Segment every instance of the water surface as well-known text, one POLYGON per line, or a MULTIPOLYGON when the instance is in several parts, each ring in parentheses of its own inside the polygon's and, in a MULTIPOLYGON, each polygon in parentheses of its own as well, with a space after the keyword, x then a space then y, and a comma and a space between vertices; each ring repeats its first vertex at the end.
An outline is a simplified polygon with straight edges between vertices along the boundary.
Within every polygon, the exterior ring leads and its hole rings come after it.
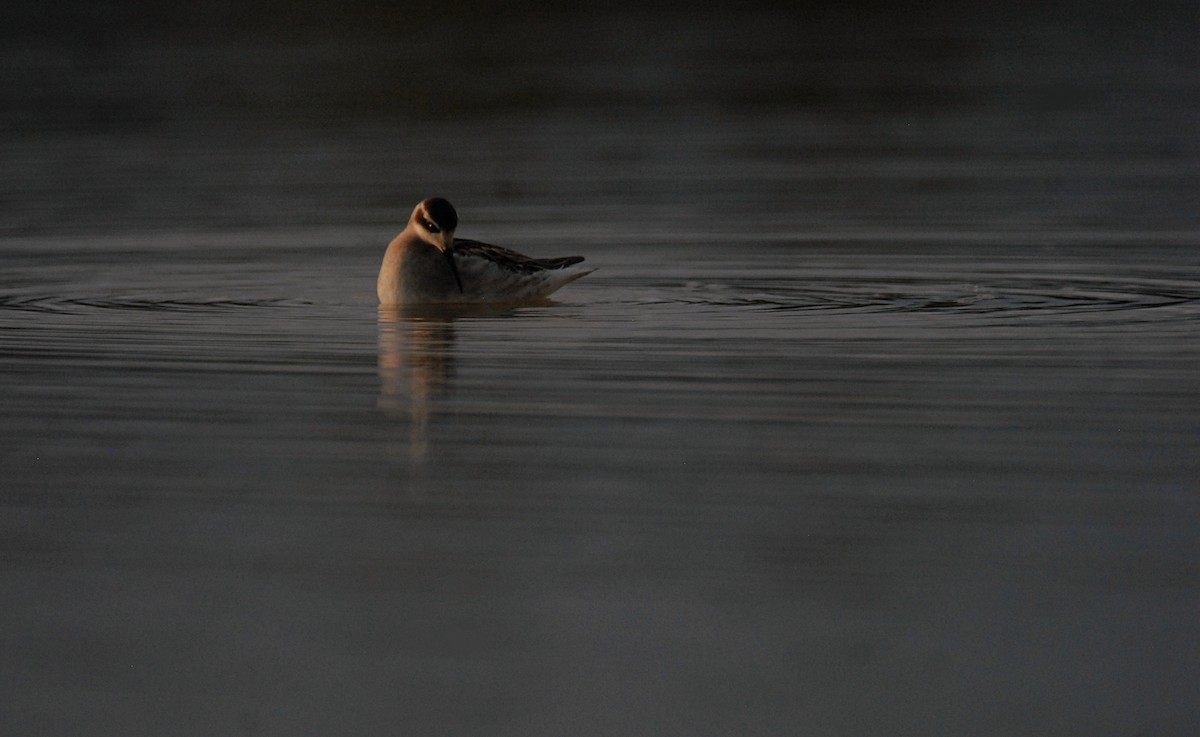
POLYGON ((742 18, 627 13, 509 23, 510 34, 458 36, 457 80, 435 96, 419 84, 393 100, 368 80, 404 81, 427 47, 352 25, 274 35, 253 24, 236 37, 138 35, 64 74, 88 47, 42 28, 5 52, 17 112, 5 113, 0 303, 0 514, 4 723, 17 734, 813 734, 1194 734, 1196 726, 1200 546, 1196 481, 1200 476, 1200 265, 1196 136, 1195 57, 1175 34, 1128 30, 1138 54, 1086 32, 1024 23, 873 24, 791 46, 790 14, 766 10, 742 18), (542 306, 478 309, 380 309, 372 291, 381 253, 418 198, 447 195, 460 207, 460 233, 542 256, 583 254, 598 270, 542 306), (647 45, 648 29, 683 29, 647 45))

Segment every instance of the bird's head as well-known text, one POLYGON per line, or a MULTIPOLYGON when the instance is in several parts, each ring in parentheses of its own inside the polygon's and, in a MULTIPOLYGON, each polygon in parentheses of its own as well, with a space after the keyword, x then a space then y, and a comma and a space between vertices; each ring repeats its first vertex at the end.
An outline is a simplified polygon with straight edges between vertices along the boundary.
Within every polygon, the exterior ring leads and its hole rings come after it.
POLYGON ((408 224, 418 235, 422 239, 444 252, 453 244, 453 235, 458 223, 457 212, 448 200, 438 197, 422 200, 414 209, 408 224))

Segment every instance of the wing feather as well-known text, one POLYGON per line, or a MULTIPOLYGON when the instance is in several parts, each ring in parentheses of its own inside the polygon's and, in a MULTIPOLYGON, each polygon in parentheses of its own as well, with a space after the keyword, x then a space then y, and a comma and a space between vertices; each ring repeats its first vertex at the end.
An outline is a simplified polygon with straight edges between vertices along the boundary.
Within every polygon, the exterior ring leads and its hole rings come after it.
POLYGON ((503 247, 472 240, 455 238, 450 250, 451 254, 463 258, 476 257, 484 259, 506 270, 522 274, 533 274, 540 271, 560 269, 584 261, 584 257, 577 256, 535 259, 503 247))
POLYGON ((579 256, 539 259, 531 258, 505 248, 467 239, 456 239, 448 252, 453 259, 463 284, 463 296, 469 301, 494 302, 542 299, 563 286, 594 271, 585 267, 572 267, 585 259, 579 256))

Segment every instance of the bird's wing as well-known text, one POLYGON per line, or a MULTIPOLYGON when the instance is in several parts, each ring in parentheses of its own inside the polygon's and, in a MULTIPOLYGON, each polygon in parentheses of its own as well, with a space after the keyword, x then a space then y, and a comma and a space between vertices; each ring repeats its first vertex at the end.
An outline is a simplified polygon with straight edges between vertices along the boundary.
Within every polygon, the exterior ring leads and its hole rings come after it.
POLYGON ((525 274, 532 274, 540 271, 560 269, 584 261, 583 257, 578 256, 538 259, 532 258, 505 248, 473 240, 455 238, 448 252, 457 258, 482 258, 508 271, 525 274))

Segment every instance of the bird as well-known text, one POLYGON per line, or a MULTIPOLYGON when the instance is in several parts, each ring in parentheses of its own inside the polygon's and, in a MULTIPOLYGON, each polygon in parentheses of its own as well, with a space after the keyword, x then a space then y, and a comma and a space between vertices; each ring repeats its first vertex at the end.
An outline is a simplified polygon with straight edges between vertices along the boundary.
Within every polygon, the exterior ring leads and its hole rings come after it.
POLYGON ((449 201, 440 197, 429 197, 415 206, 404 230, 393 239, 386 250, 377 280, 377 293, 381 305, 446 303, 512 303, 541 301, 565 285, 593 272, 592 268, 578 266, 585 258, 578 256, 537 259, 497 246, 473 240, 454 238, 458 222, 458 213, 449 201))

